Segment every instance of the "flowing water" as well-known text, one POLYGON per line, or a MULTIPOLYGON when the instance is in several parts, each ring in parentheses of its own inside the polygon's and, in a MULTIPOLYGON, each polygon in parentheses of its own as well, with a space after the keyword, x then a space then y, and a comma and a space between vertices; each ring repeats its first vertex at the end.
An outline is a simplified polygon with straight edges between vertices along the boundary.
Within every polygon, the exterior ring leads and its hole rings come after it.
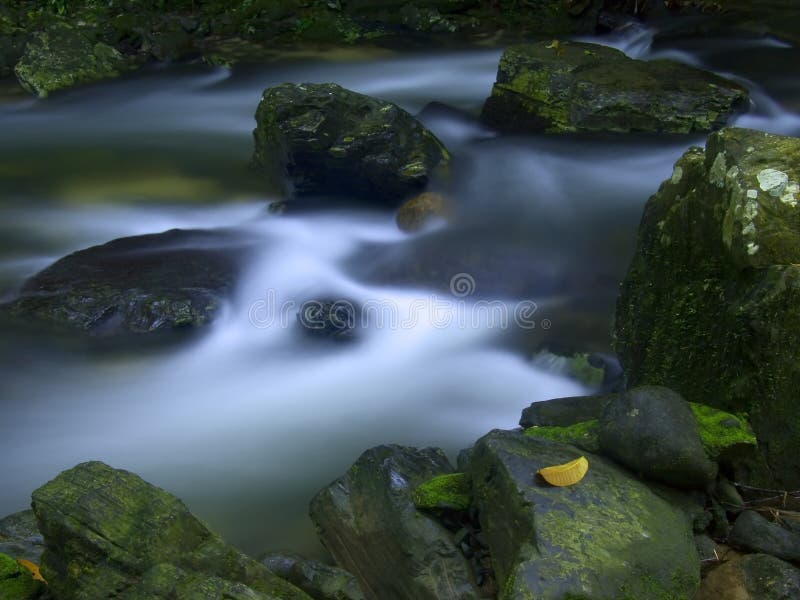
MULTIPOLYGON (((176 494, 228 540, 251 553, 286 547, 313 554, 320 552, 306 513, 309 499, 372 445, 387 443, 443 447, 452 455, 490 429, 515 427, 522 408, 533 401, 587 392, 586 387, 533 364, 529 350, 543 343, 587 350, 607 350, 614 293, 634 249, 636 229, 643 205, 687 146, 704 143, 702 137, 496 138, 473 119, 491 88, 501 50, 479 49, 424 54, 380 55, 346 61, 285 59, 263 67, 228 70, 189 66, 160 67, 131 78, 67 92, 46 101, 23 100, 0 106, 0 295, 8 299, 26 277, 67 253, 118 237, 181 228, 231 227, 262 241, 236 293, 206 334, 180 347, 106 354, 70 352, 34 341, 6 340, 0 377, 0 515, 26 508, 31 491, 63 469, 90 458, 131 470, 176 494), (254 113, 263 88, 285 81, 328 81, 396 102, 415 114, 434 100, 459 110, 426 110, 421 118, 447 143, 460 164, 452 187, 467 224, 453 231, 438 226, 410 236, 398 232, 391 213, 354 208, 275 217, 264 210, 270 200, 248 168, 254 113), (426 287, 364 275, 417 248, 500 248, 513 239, 514 257, 495 271, 498 280, 523 282, 507 288, 474 273, 449 273, 426 287), (299 302, 317 295, 377 303, 388 317, 359 330, 356 343, 327 344, 300 334, 294 318, 299 302), (535 301, 524 332, 486 312, 481 302, 495 293, 508 311, 535 301), (442 293, 456 275, 466 287, 453 280, 456 294, 442 293)), ((753 92, 753 109, 737 125, 800 136, 800 91, 792 65, 798 65, 798 51, 773 40, 706 40, 653 45, 654 31, 641 30, 604 41, 640 58, 668 57, 722 72, 746 84, 753 92)))

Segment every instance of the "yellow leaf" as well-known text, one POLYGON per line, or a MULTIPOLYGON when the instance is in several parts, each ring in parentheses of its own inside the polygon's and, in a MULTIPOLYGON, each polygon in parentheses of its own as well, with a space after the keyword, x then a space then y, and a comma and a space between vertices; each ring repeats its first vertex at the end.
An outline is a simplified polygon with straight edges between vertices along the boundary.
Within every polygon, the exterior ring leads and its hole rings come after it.
POLYGON ((562 487, 573 485, 581 481, 588 470, 588 461, 583 455, 581 457, 565 464, 546 467, 536 472, 548 483, 554 486, 562 487))
POLYGON ((43 578, 37 565, 25 559, 17 559, 17 563, 21 566, 28 570, 31 574, 34 580, 42 582, 46 584, 46 580, 43 578))

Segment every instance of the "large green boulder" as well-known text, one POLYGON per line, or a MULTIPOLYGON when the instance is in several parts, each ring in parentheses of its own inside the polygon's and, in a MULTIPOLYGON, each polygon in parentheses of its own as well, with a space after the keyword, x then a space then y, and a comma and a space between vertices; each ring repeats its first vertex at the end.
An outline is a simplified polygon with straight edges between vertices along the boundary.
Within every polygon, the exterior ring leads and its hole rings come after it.
POLYGON ((273 184, 282 187, 286 196, 305 196, 342 197, 370 202, 375 204, 396 206, 425 187, 438 167, 448 164, 449 155, 442 143, 416 119, 396 105, 345 89, 335 84, 286 84, 266 89, 257 110, 256 117, 254 164, 273 184))
POLYGON ((483 106, 482 119, 496 129, 511 133, 534 132, 566 133, 571 132, 643 132, 688 133, 709 131, 723 126, 730 116, 745 107, 748 95, 743 87, 711 73, 668 60, 642 61, 629 58, 619 50, 595 44, 563 41, 544 42, 509 47, 503 53, 492 93, 483 106))
POLYGON ((208 324, 215 318, 226 296, 232 290, 251 244, 227 231, 171 230, 163 233, 122 238, 70 254, 32 277, 24 284, 18 298, 0 307, 0 313, 17 321, 42 323, 98 335, 136 334, 172 330, 188 330, 208 324))
POLYGON ((587 600, 688 600, 699 583, 699 564, 690 521, 681 510, 665 501, 628 471, 601 457, 586 453, 590 469, 578 484, 568 487, 552 487, 536 476, 538 469, 574 460, 582 454, 574 447, 509 431, 494 431, 476 442, 470 463, 476 504, 500 589, 499 599, 567 600, 573 598, 587 600))
POLYGON ((637 250, 619 295, 616 316, 616 348, 631 385, 664 385, 679 392, 685 399, 730 411, 748 413, 764 463, 746 476, 750 483, 778 489, 800 488, 800 412, 795 404, 800 383, 800 365, 795 348, 800 347, 800 211, 796 206, 800 195, 800 140, 732 127, 710 135, 705 149, 691 148, 677 161, 673 174, 648 201, 641 221, 637 250))
POLYGON ((15 68, 15 73, 21 85, 28 91, 44 98, 53 92, 80 84, 92 82, 117 76, 128 67, 122 55, 110 46, 101 42, 95 42, 79 30, 65 23, 58 23, 33 35, 28 42, 23 54, 15 68))
POLYGON ((47 544, 40 568, 54 596, 62 600, 97 600, 105 598, 146 599, 185 599, 310 600, 306 594, 271 573, 267 568, 228 545, 188 511, 180 500, 127 471, 114 469, 100 462, 88 462, 69 469, 33 492, 32 507, 47 544))
POLYGON ((453 534, 432 516, 417 510, 413 497, 414 490, 434 477, 452 472, 452 468, 441 449, 418 449, 391 445, 373 448, 364 452, 347 473, 317 494, 311 503, 310 513, 323 543, 332 554, 337 564, 356 575, 366 597, 384 600, 467 600, 481 597, 479 591, 473 584, 469 564, 457 546, 453 534))

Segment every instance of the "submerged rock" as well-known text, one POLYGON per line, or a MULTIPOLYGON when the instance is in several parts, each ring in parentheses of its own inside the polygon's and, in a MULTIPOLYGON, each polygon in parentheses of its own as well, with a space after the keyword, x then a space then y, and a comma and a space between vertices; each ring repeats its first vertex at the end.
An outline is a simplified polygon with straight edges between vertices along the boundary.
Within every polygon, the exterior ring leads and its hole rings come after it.
POLYGON ((15 73, 21 85, 27 90, 41 97, 45 97, 55 91, 94 81, 115 77, 128 67, 124 57, 112 47, 101 42, 94 42, 79 30, 65 23, 58 23, 32 36, 28 42, 24 52, 15 68, 15 73))
POLYGON ((446 199, 441 194, 430 192, 425 192, 404 203, 400 208, 396 216, 396 222, 398 226, 402 231, 409 232, 417 231, 436 218, 446 218, 448 211, 446 199))
POLYGON ((502 56, 492 94, 483 107, 482 118, 486 123, 504 132, 517 133, 546 131, 553 133, 606 131, 623 132, 691 133, 709 131, 723 126, 731 116, 746 107, 747 91, 739 85, 708 72, 667 60, 643 61, 631 59, 619 50, 600 45, 556 40, 508 47, 502 56))
POLYGON ((710 135, 705 151, 693 147, 676 164, 673 174, 647 202, 640 227, 638 246, 618 299, 616 317, 616 349, 631 385, 652 384, 669 386, 689 400, 734 412, 746 412, 759 443, 762 466, 747 474, 744 482, 772 489, 797 489, 800 485, 800 455, 796 450, 800 431, 800 413, 796 409, 797 391, 800 387, 800 369, 796 349, 800 344, 800 232, 797 203, 800 198, 800 140, 732 127, 710 135))
POLYGON ((38 564, 44 549, 44 539, 38 529, 35 516, 32 510, 27 510, 9 515, 0 520, 0 553, 6 554, 16 559, 24 559, 38 564))
POLYGON ((699 565, 690 522, 682 511, 659 497, 627 471, 596 455, 588 454, 589 470, 581 482, 571 487, 552 487, 535 476, 536 471, 543 467, 565 463, 581 455, 574 447, 526 436, 518 432, 494 431, 477 442, 471 460, 471 467, 475 499, 500 589, 499 599, 535 598, 539 600, 631 598, 690 598, 699 583, 699 565))
POLYGON ((261 561, 270 571, 306 592, 315 600, 364 600, 364 596, 359 587, 355 577, 350 573, 342 569, 320 562, 289 553, 280 553, 266 556, 261 561))
POLYGON ((454 541, 454 535, 434 518, 417 510, 412 497, 413 490, 435 476, 453 472, 442 450, 428 448, 421 450, 398 446, 380 446, 364 452, 345 475, 320 492, 311 502, 310 513, 322 541, 339 565, 355 574, 366 597, 384 600, 403 600, 411 598, 422 600, 471 599, 481 597, 472 582, 469 565, 454 541))
POLYGON ((735 558, 724 563, 710 572, 703 582, 695 600, 788 600, 800 597, 800 570, 777 558, 763 554, 753 554, 735 558))
POLYGON ((449 154, 440 141, 416 119, 396 105, 345 89, 335 84, 287 84, 265 90, 256 114, 254 165, 274 184, 282 187, 287 196, 343 197, 365 201, 378 205, 396 206, 404 199, 422 190, 439 167, 443 167, 449 162, 449 154))
POLYGON ((194 328, 208 324, 215 318, 223 301, 232 290, 243 262, 253 243, 223 231, 198 231, 174 229, 163 233, 122 238, 70 254, 34 276, 25 283, 17 299, 1 307, 2 312, 16 320, 41 322, 98 335, 153 332, 161 330, 194 328))
POLYGON ((100 462, 87 462, 66 471, 32 493, 32 506, 47 545, 40 567, 53 595, 61 600, 82 600, 107 598, 140 599, 203 599, 232 598, 244 600, 311 600, 306 594, 271 573, 268 569, 229 546, 190 513, 180 500, 129 472, 112 468, 100 462))
POLYGON ((679 395, 667 388, 655 386, 644 386, 616 396, 607 404, 599 421, 599 440, 601 451, 638 473, 656 481, 681 488, 703 488, 715 480, 718 466, 709 459, 703 446, 694 416, 688 403, 679 395))

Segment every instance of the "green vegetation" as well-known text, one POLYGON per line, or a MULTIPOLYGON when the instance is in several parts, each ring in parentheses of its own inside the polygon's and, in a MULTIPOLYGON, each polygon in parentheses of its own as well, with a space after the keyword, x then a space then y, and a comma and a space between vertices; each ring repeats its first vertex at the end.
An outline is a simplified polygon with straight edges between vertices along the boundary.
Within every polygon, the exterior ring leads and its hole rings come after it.
POLYGON ((412 499, 417 508, 426 509, 440 509, 467 510, 471 502, 471 483, 468 475, 461 473, 454 473, 437 476, 416 487, 413 492, 412 499))
POLYGON ((724 451, 730 447, 743 444, 756 446, 756 438, 745 418, 698 403, 689 403, 697 421, 701 440, 710 457, 716 458, 724 451))

